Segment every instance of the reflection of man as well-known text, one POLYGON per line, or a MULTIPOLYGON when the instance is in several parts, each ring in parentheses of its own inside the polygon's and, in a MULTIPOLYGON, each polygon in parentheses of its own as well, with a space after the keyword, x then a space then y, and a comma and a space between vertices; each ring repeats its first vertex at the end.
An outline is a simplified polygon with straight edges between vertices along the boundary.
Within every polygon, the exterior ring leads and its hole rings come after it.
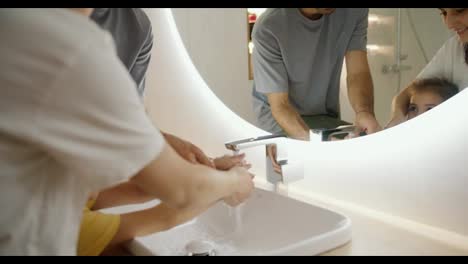
MULTIPOLYGON (((113 37, 116 45, 118 56, 136 82, 139 95, 143 97, 145 89, 145 80, 146 74, 151 57, 151 52, 153 45, 153 39, 151 23, 144 11, 138 8, 95 8, 90 18, 103 28, 109 31, 113 37)), ((191 162, 196 163, 201 163, 209 166, 214 167, 212 162, 199 148, 192 144, 173 135, 162 132, 166 140, 182 157, 191 162)))
POLYGON ((285 133, 294 138, 307 140, 309 136, 309 126, 320 126, 320 124, 306 124, 304 116, 323 115, 339 118, 339 84, 343 58, 346 57, 348 93, 350 102, 356 114, 355 123, 361 131, 372 133, 378 131, 380 127, 375 118, 373 106, 373 87, 366 52, 368 9, 348 8, 302 8, 300 9, 268 9, 256 22, 252 35, 254 46, 253 57, 254 74, 253 103, 259 127, 272 133, 285 133))

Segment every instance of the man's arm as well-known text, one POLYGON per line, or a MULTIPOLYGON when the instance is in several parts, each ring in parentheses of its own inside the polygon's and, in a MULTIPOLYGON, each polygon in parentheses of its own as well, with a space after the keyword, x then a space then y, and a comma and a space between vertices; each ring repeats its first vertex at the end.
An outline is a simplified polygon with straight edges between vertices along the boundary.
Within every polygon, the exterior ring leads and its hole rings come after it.
POLYGON ((345 56, 346 60, 348 94, 351 105, 356 113, 355 122, 360 129, 369 133, 373 133, 382 129, 375 118, 374 109, 374 101, 372 80, 367 58, 367 54, 365 51, 357 50, 347 51, 345 56))
POLYGON ((288 93, 268 93, 267 95, 273 116, 277 122, 286 133, 290 137, 301 140, 309 140, 309 128, 299 114, 289 102, 288 93))
POLYGON ((285 65, 282 52, 274 28, 270 25, 260 22, 255 25, 252 35, 252 39, 254 46, 252 57, 253 69, 256 91, 267 96, 272 115, 278 125, 292 138, 308 140, 309 136, 309 129, 295 109, 290 105, 288 95, 289 89, 288 72, 285 65))

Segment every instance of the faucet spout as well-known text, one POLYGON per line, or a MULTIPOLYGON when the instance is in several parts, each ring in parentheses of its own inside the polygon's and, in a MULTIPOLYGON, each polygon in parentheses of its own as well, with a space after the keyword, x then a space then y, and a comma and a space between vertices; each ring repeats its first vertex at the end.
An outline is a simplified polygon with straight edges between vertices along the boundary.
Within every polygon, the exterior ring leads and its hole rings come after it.
POLYGON ((253 147, 263 145, 273 144, 277 142, 278 138, 285 138, 286 136, 282 134, 275 134, 271 135, 257 137, 244 139, 225 143, 225 147, 230 150, 235 151, 239 151, 239 150, 253 147))

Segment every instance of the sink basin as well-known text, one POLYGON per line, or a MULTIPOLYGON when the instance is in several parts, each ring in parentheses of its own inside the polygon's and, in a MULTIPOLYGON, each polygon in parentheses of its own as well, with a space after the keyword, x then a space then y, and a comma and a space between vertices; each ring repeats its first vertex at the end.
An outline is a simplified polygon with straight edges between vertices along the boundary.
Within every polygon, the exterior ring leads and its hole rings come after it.
POLYGON ((189 222, 166 231, 143 237, 138 238, 128 244, 128 248, 134 255, 316 255, 335 248, 348 242, 351 238, 351 223, 348 217, 313 205, 308 204, 268 191, 256 189, 250 198, 243 205, 233 208, 221 203, 217 204, 195 219, 189 222))

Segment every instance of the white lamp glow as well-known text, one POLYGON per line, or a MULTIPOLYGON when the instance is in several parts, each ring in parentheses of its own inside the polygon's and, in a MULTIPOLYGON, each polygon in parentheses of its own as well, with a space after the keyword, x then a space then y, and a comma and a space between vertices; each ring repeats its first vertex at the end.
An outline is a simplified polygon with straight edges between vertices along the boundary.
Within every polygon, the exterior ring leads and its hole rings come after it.
POLYGON ((254 46, 253 42, 249 41, 251 42, 248 43, 249 53, 252 54, 254 46))
POLYGON ((380 20, 379 16, 378 16, 374 14, 369 14, 368 18, 368 22, 370 23, 374 23, 379 21, 380 20))

